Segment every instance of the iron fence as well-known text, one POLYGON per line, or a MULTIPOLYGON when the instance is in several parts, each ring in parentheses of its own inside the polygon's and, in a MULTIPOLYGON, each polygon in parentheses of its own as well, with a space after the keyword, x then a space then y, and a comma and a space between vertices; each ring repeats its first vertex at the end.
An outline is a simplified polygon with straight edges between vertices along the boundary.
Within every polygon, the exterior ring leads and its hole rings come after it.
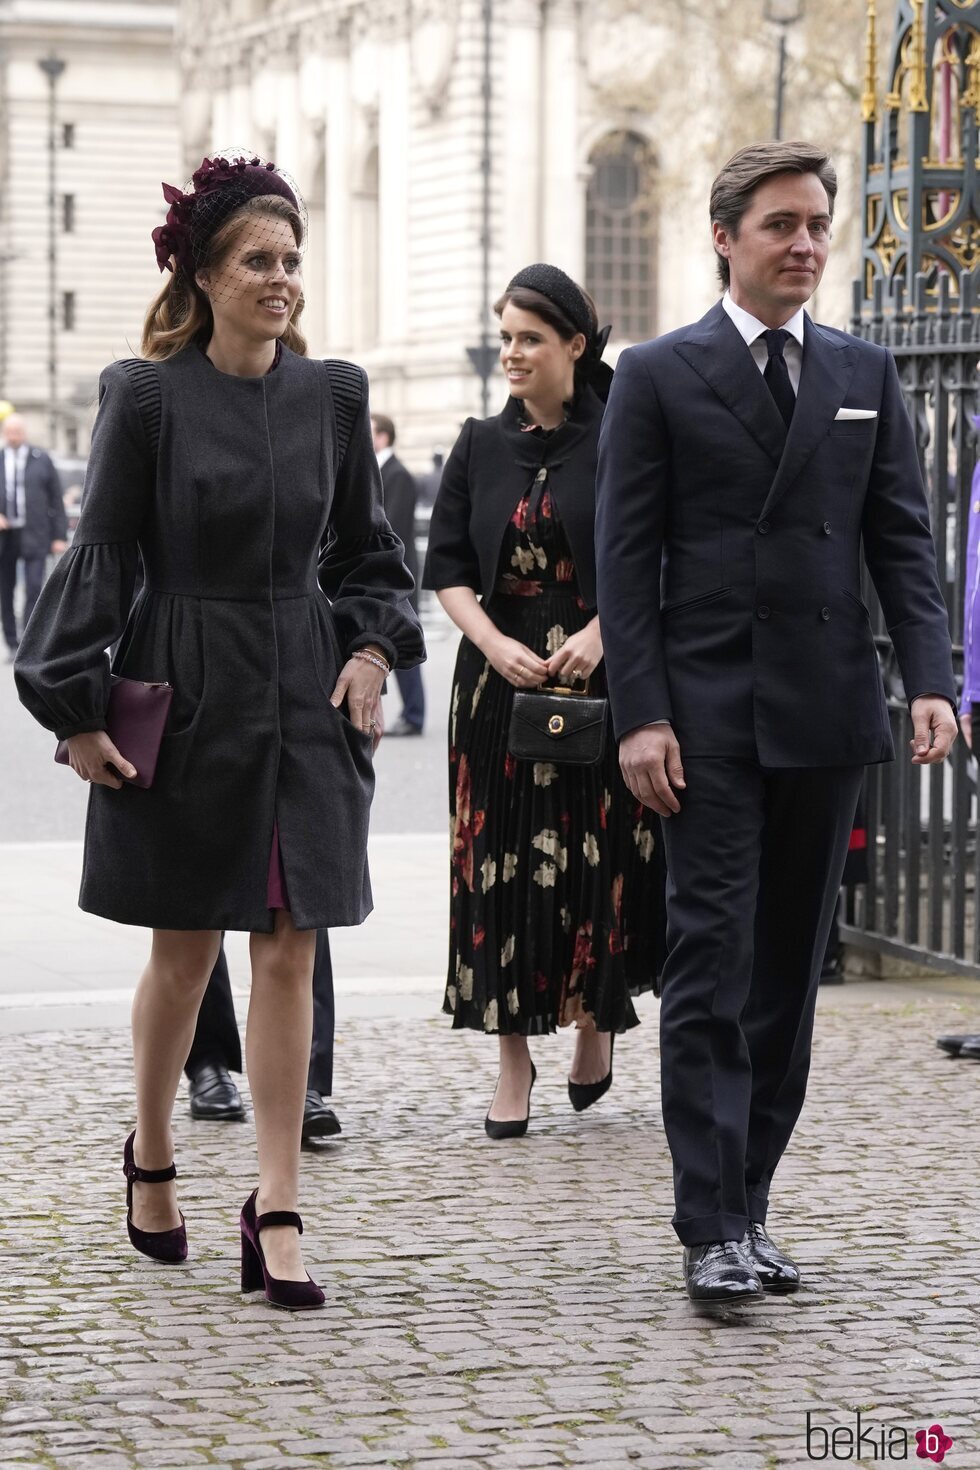
MULTIPOLYGON (((977 765, 961 739, 944 767, 913 767, 908 757, 911 725, 895 654, 871 583, 866 588, 883 673, 897 760, 868 770, 866 785, 869 882, 848 892, 842 936, 846 943, 918 965, 980 977, 980 925, 976 909, 980 887, 980 851, 977 844, 977 765)), ((957 281, 942 273, 934 283, 917 275, 909 302, 899 280, 892 298, 885 300, 882 280, 875 280, 870 306, 862 302, 857 286, 853 332, 890 349, 896 358, 925 480, 942 584, 949 613, 957 675, 962 674, 964 591, 971 484, 979 450, 976 427, 980 317, 969 272, 957 281)))

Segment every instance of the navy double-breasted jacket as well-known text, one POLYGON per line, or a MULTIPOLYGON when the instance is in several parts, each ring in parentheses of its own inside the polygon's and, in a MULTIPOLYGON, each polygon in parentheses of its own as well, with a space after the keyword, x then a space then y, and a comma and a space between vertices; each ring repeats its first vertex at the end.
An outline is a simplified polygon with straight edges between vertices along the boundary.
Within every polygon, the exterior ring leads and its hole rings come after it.
POLYGON ((656 721, 671 720, 684 755, 749 757, 776 768, 876 763, 894 755, 869 615, 861 594, 862 557, 866 560, 893 640, 909 701, 927 692, 955 699, 948 624, 913 435, 893 359, 885 349, 806 320, 802 374, 789 433, 743 338, 719 303, 700 322, 625 351, 620 358, 601 430, 597 493, 598 606, 616 734, 656 721), (840 408, 863 409, 874 417, 837 419, 840 408))
POLYGON ((277 370, 258 379, 220 373, 196 344, 155 366, 160 388, 160 442, 153 458, 131 378, 119 363, 103 372, 81 517, 72 546, 47 583, 20 647, 15 672, 21 698, 35 717, 59 737, 103 728, 110 677, 105 649, 119 640, 113 671, 134 679, 171 682, 174 694, 152 789, 92 787, 87 821, 81 907, 121 922, 159 928, 272 930, 266 883, 275 823, 293 918, 300 929, 359 923, 371 908, 365 843, 374 780, 370 739, 329 703, 339 669, 352 650, 375 641, 397 665, 410 666, 425 657, 421 629, 408 601, 414 585, 384 514, 380 478, 371 439, 365 375, 356 366, 306 359, 284 348, 277 370), (337 394, 346 395, 353 426, 345 454, 340 452, 335 413, 337 394), (139 556, 145 568, 144 586, 131 602, 139 556))

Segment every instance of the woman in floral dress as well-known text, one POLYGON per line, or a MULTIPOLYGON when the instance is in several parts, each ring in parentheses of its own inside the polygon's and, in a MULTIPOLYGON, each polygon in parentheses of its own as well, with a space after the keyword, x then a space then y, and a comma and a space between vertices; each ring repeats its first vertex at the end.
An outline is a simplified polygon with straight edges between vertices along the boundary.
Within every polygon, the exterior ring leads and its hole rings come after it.
POLYGON ((620 775, 611 728, 601 763, 591 766, 519 760, 507 752, 513 690, 589 680, 591 694, 605 695, 601 640, 595 608, 594 513, 598 436, 609 372, 599 360, 605 343, 590 296, 557 268, 536 264, 517 274, 495 308, 501 320, 501 359, 511 395, 502 413, 485 421, 467 420, 445 468, 432 518, 425 579, 463 634, 455 671, 449 737, 452 874, 450 961, 444 1008, 455 1025, 499 1035, 500 1073, 485 1128, 492 1138, 524 1134, 534 1076, 527 1039, 573 1023, 579 1028, 568 1093, 578 1111, 600 1098, 612 1081, 612 1036, 638 1024, 630 994, 655 987, 664 951, 664 874, 655 817, 634 801, 620 775))

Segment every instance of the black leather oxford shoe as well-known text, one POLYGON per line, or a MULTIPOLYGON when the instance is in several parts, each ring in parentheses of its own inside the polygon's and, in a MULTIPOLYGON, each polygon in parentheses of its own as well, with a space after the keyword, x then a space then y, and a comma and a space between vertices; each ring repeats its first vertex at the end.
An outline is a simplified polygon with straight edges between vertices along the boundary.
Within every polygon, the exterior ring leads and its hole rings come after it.
POLYGON ((302 1141, 304 1145, 337 1136, 342 1132, 341 1125, 335 1112, 315 1089, 309 1089, 306 1094, 302 1130, 302 1141))
POLYGON ((722 1303, 761 1299, 764 1295, 762 1282, 737 1241, 724 1241, 684 1247, 684 1271, 687 1294, 692 1301, 722 1303))
POLYGON ((227 1069, 222 1065, 203 1064, 190 1078, 190 1113, 195 1119, 241 1121, 245 1119, 245 1108, 238 1090, 227 1069))
POLYGON ((796 1264, 775 1245, 761 1224, 750 1222, 747 1232, 741 1243, 743 1253, 749 1260, 760 1280, 765 1291, 772 1293, 794 1293, 800 1286, 801 1274, 796 1264))
POLYGON ((980 1060, 980 1035, 972 1035, 964 1038, 959 1053, 960 1058, 972 1060, 980 1060))
POLYGON ((951 1057, 959 1057, 962 1053, 965 1046, 980 1046, 980 1034, 949 1034, 936 1038, 936 1045, 951 1057))

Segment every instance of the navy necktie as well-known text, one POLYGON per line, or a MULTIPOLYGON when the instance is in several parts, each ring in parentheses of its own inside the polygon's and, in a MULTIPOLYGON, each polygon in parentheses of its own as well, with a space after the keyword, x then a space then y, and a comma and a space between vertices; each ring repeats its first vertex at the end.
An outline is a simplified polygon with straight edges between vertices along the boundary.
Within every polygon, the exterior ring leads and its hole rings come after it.
POLYGON ((764 333, 768 354, 768 359, 764 372, 764 379, 787 427, 791 424, 796 404, 796 397, 790 379, 783 351, 785 342, 789 340, 790 334, 782 329, 769 329, 764 333))

